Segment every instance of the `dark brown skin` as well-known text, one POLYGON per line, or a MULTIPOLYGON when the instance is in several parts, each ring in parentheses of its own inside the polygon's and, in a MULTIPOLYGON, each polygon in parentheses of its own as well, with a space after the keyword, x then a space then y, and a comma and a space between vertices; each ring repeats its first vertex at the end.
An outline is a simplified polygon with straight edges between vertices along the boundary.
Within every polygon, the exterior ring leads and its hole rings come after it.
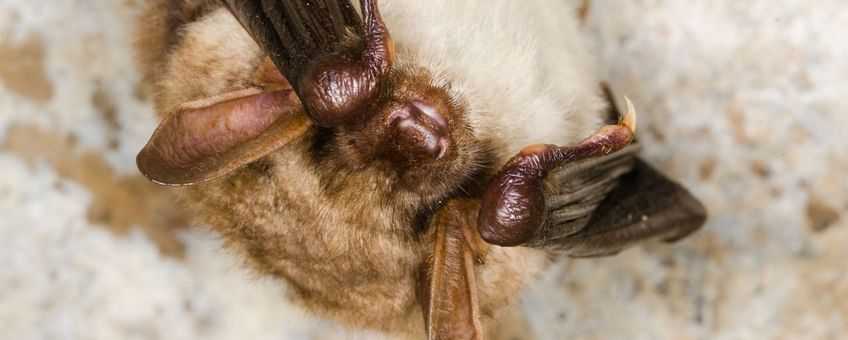
POLYGON ((481 163, 479 159, 470 158, 480 155, 470 151, 481 148, 470 137, 471 131, 464 119, 463 107, 457 104, 442 89, 429 86, 429 73, 417 70, 394 72, 389 92, 374 105, 375 113, 366 119, 338 127, 332 134, 329 144, 316 146, 316 155, 321 156, 333 151, 338 157, 320 157, 315 160, 333 168, 337 175, 330 178, 328 188, 345 185, 344 183, 335 183, 336 178, 343 179, 346 172, 361 170, 366 163, 386 177, 396 181, 395 192, 400 202, 408 202, 411 208, 422 202, 433 202, 445 198, 444 194, 434 195, 429 193, 445 192, 451 187, 461 187, 470 177, 457 177, 453 175, 475 170, 467 166, 481 163), (416 105, 426 105, 437 118, 414 112, 416 105))
POLYGON ((633 140, 633 127, 624 122, 619 125, 606 126, 592 136, 574 146, 560 147, 553 145, 540 145, 528 146, 508 162, 492 180, 483 196, 483 203, 478 219, 479 232, 487 242, 502 246, 517 246, 527 243, 542 225, 545 217, 545 203, 543 189, 543 180, 549 170, 574 162, 606 155, 621 150, 633 140))
POLYGON ((225 1, 236 16, 266 51, 291 82, 302 101, 307 113, 317 125, 324 127, 335 127, 368 113, 370 107, 379 96, 381 87, 386 81, 390 71, 393 55, 393 44, 377 8, 376 0, 362 1, 363 25, 347 1, 243 1, 229 0, 225 1), (348 30, 356 32, 356 39, 346 41, 348 30), (306 20, 319 20, 317 24, 306 20), (274 32, 268 30, 273 26, 274 32))

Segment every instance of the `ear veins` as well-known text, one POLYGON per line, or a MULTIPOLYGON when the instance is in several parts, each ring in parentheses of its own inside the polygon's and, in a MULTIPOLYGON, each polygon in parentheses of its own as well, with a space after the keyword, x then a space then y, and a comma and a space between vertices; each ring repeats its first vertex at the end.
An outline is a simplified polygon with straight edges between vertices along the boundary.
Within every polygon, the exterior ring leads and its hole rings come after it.
POLYGON ((477 222, 478 229, 483 239, 490 243, 502 246, 517 246, 528 242, 537 229, 542 226, 545 216, 545 203, 542 182, 548 171, 557 167, 581 160, 603 156, 622 149, 633 140, 635 128, 635 113, 628 98, 628 114, 620 120, 619 125, 606 125, 593 135, 574 146, 560 147, 553 145, 533 145, 525 148, 502 168, 488 186, 483 196, 480 213, 477 222))
POLYGON ((179 105, 167 119, 170 124, 163 123, 161 133, 169 134, 168 143, 155 145, 165 154, 164 160, 174 167, 185 167, 197 158, 213 153, 217 149, 231 147, 246 138, 257 134, 269 126, 288 109, 295 100, 290 89, 272 89, 265 91, 253 87, 217 96, 179 105))
POLYGON ((187 185, 207 180, 233 170, 258 158, 282 146, 301 135, 310 127, 311 123, 299 109, 300 105, 290 88, 272 88, 265 89, 251 88, 183 104, 177 107, 159 126, 148 143, 137 155, 137 164, 142 173, 153 182, 166 185, 187 185))
POLYGON ((420 281, 418 295, 425 319, 425 329, 429 339, 483 339, 483 330, 480 319, 475 268, 475 263, 483 262, 488 246, 480 240, 473 228, 475 216, 479 208, 479 201, 452 199, 436 212, 430 223, 430 229, 434 231, 434 239, 432 252, 429 256, 430 260, 424 268, 424 280, 420 281))

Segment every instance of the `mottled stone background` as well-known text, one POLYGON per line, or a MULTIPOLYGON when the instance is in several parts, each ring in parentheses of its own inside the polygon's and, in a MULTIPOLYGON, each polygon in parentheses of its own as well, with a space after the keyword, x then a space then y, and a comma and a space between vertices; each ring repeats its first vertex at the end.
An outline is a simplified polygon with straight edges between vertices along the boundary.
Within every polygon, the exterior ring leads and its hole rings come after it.
MULTIPOLYGON (((602 71, 617 93, 630 95, 640 109, 640 132, 647 158, 693 190, 707 205, 712 217, 703 231, 674 246, 646 245, 605 260, 562 260, 527 294, 524 305, 530 329, 520 331, 527 338, 558 339, 833 339, 848 335, 848 182, 844 179, 848 165, 848 5, 842 0, 758 0, 736 1, 643 0, 639 1, 591 0, 586 7, 586 28, 601 57, 602 71)), ((140 0, 0 0, 0 264, 0 339, 319 339, 357 336, 306 315, 283 300, 284 287, 245 272, 232 257, 219 250, 216 236, 193 227, 175 210, 170 191, 147 184, 135 171, 134 156, 155 126, 151 105, 140 88, 130 49, 132 18, 138 12, 140 0)))

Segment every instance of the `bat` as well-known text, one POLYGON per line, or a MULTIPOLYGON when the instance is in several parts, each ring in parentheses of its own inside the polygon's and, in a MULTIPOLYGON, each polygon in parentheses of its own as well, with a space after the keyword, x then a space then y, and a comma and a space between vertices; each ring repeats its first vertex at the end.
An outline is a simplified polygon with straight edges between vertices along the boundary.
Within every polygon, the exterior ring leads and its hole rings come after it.
POLYGON ((694 232, 704 224, 707 211, 690 193, 639 158, 634 105, 628 100, 623 115, 604 91, 577 27, 576 10, 564 1, 386 1, 360 0, 358 7, 347 0, 151 0, 139 26, 137 49, 145 84, 151 88, 161 123, 136 159, 141 173, 155 183, 177 187, 198 218, 222 235, 225 243, 258 272, 286 281, 292 298, 311 312, 352 327, 375 329, 392 335, 441 339, 491 337, 500 312, 558 255, 585 257, 613 255, 631 245, 650 240, 676 241, 694 232))

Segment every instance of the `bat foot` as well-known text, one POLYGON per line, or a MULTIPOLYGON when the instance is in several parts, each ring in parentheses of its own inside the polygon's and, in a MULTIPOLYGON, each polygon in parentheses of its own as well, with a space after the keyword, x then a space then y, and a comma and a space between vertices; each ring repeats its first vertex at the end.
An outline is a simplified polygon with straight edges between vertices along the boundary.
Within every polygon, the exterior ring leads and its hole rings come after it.
POLYGON ((508 162, 497 174, 485 191, 478 220, 478 229, 483 239, 490 243, 502 246, 517 246, 525 244, 531 240, 544 223, 546 204, 543 189, 543 180, 550 170, 568 166, 584 160, 598 158, 620 150, 630 144, 634 137, 635 125, 635 110, 628 99, 628 112, 617 125, 608 125, 603 127, 590 137, 573 146, 560 147, 542 144, 528 146, 508 162))

